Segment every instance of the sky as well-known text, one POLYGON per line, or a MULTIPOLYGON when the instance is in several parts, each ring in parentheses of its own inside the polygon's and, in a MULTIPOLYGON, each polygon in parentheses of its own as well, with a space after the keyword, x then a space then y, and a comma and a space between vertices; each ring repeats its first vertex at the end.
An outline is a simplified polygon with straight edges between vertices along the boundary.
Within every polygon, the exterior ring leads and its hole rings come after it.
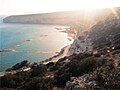
POLYGON ((79 10, 83 9, 86 10, 91 10, 99 8, 113 7, 117 7, 120 6, 120 0, 0 0, 0 15, 14 15, 23 14, 38 13, 54 12, 58 11, 79 10))

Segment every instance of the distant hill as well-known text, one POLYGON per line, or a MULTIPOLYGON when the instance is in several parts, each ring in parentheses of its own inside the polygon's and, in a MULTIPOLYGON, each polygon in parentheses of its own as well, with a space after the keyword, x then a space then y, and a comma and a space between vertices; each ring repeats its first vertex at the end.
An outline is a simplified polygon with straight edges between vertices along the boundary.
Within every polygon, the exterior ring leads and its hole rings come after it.
POLYGON ((86 23, 87 18, 90 22, 89 18, 90 19, 92 19, 93 16, 94 18, 94 14, 91 13, 91 15, 86 14, 86 12, 84 11, 65 11, 63 12, 57 12, 47 13, 35 14, 19 15, 15 15, 9 16, 3 19, 3 22, 6 23, 16 23, 31 24, 61 24, 66 25, 64 24, 68 25, 78 23, 86 23))
MULTIPOLYGON (((112 13, 111 9, 107 8, 108 9, 102 9, 91 11, 93 12, 87 11, 82 11, 84 10, 76 11, 68 11, 58 12, 46 13, 34 14, 18 15, 12 15, 7 17, 3 19, 3 23, 15 23, 30 24, 54 24, 69 25, 73 25, 77 24, 82 25, 80 24, 84 25, 88 25, 90 24, 92 25, 96 23, 98 23, 96 22, 102 19, 100 18, 105 18, 111 13, 112 13)), ((117 9, 119 8, 114 8, 117 9)))

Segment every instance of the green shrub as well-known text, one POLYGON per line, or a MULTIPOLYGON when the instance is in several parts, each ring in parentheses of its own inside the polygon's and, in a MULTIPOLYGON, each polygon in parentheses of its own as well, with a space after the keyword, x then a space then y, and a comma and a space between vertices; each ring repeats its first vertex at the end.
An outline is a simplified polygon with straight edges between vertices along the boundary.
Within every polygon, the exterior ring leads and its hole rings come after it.
POLYGON ((31 73, 33 77, 37 76, 41 76, 45 74, 47 72, 47 68, 46 65, 41 64, 39 65, 38 65, 34 67, 33 68, 32 72, 31 73))
POLYGON ((35 77, 33 78, 32 78, 30 82, 26 82, 25 85, 24 85, 20 88, 18 89, 21 90, 21 89, 28 90, 51 90, 49 89, 53 88, 55 80, 54 82, 54 79, 50 78, 43 78, 39 77, 35 77))
POLYGON ((58 71, 54 74, 56 75, 55 79, 57 82, 57 86, 59 86, 60 88, 60 86, 64 87, 67 81, 70 80, 70 77, 74 76, 78 77, 76 76, 80 76, 90 72, 91 71, 95 70, 96 66, 96 60, 93 58, 85 58, 87 59, 83 59, 79 61, 80 60, 73 60, 69 62, 62 67, 58 69, 58 71))

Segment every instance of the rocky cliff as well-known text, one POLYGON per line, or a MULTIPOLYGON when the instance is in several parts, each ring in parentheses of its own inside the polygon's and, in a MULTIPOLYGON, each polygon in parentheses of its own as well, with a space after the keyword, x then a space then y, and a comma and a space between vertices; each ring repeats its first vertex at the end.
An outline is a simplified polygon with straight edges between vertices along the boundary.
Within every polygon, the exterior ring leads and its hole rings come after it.
POLYGON ((95 48, 98 48, 98 46, 102 46, 100 48, 104 45, 105 42, 108 43, 112 44, 111 40, 113 36, 112 37, 113 32, 114 34, 118 34, 120 25, 120 8, 116 8, 112 9, 104 9, 100 11, 98 11, 98 13, 91 19, 93 19, 93 23, 91 23, 88 21, 89 23, 84 24, 84 26, 78 25, 80 26, 76 26, 80 28, 76 28, 77 30, 77 32, 75 40, 71 46, 68 53, 71 55, 74 53, 78 53, 82 52, 91 51, 95 48), (113 31, 114 29, 114 33, 113 31))

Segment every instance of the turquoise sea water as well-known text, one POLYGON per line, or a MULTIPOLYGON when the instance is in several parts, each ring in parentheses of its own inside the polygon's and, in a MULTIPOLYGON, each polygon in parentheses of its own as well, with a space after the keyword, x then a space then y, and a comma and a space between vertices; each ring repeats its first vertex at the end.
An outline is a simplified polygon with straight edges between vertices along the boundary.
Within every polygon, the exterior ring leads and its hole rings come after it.
POLYGON ((69 26, 51 25, 44 25, 26 24, 6 24, 0 23, 0 50, 6 50, 4 49, 11 50, 11 52, 0 52, 0 71, 3 71, 9 67, 10 67, 15 64, 24 60, 27 60, 33 62, 39 62, 44 60, 55 55, 55 52, 57 52, 61 50, 61 48, 65 47, 66 45, 70 43, 70 41, 68 39, 67 33, 61 32, 55 29, 55 27, 67 27, 69 26))

